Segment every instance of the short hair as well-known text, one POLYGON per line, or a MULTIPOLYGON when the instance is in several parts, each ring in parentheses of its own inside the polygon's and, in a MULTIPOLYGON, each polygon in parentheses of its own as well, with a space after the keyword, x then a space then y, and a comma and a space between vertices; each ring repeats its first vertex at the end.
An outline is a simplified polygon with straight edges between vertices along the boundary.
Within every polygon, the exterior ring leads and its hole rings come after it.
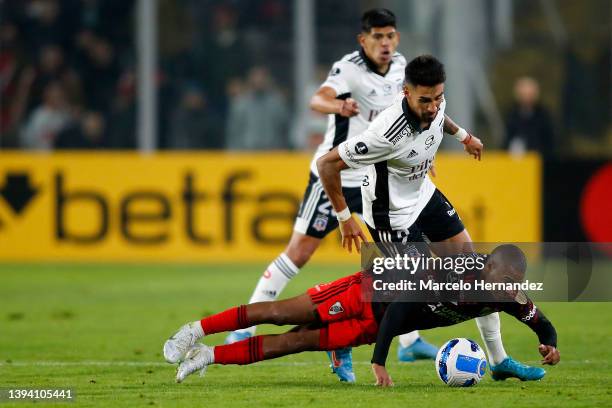
POLYGON ((430 55, 421 55, 409 62, 405 69, 405 82, 415 86, 420 85, 429 87, 444 83, 446 79, 445 69, 443 64, 436 58, 430 55))
POLYGON ((361 20, 361 27, 363 32, 369 33, 373 27, 385 27, 389 26, 396 27, 396 18, 393 12, 387 9, 383 8, 376 8, 367 11, 363 13, 361 20))
POLYGON ((522 275, 524 275, 527 267, 527 263, 525 255, 521 249, 515 245, 509 244, 504 244, 495 248, 491 253, 491 257, 496 259, 503 265, 507 266, 511 266, 514 270, 522 275))

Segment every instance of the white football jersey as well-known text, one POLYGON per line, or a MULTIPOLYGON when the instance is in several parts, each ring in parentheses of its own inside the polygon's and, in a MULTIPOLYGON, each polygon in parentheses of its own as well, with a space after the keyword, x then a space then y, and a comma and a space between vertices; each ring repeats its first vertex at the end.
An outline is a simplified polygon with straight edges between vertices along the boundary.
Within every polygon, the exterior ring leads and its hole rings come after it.
MULTIPOLYGON (((360 50, 344 56, 341 60, 334 63, 326 80, 320 87, 329 87, 335 90, 338 99, 353 98, 359 104, 360 114, 349 118, 336 114, 328 114, 328 124, 323 142, 319 145, 311 163, 311 171, 318 177, 316 160, 344 141, 364 132, 377 115, 391 105, 398 92, 402 90, 406 60, 400 53, 395 53, 389 69, 385 75, 379 75, 373 62, 360 50)), ((342 170, 342 186, 347 187, 357 187, 361 185, 363 178, 366 173, 362 168, 342 170)))
POLYGON ((403 95, 399 95, 396 101, 373 121, 365 132, 340 144, 338 150, 340 157, 352 169, 366 168, 367 173, 362 184, 363 216, 370 227, 382 230, 406 230, 414 223, 434 192, 436 188, 427 173, 432 164, 443 137, 444 114, 446 102, 441 103, 438 113, 428 128, 420 129, 419 120, 408 107, 406 99, 403 95))

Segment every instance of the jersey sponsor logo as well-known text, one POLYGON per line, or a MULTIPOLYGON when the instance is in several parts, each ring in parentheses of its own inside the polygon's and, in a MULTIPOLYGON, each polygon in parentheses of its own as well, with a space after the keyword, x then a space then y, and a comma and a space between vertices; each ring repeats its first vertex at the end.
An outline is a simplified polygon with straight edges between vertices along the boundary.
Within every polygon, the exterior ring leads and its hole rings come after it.
POLYGON ((314 230, 321 232, 325 230, 328 224, 328 217, 325 215, 318 215, 315 219, 312 226, 314 230))
POLYGON ((368 95, 369 97, 376 96, 377 96, 377 93, 375 89, 372 89, 368 95))
POLYGON ((536 314, 537 309, 535 305, 535 304, 531 303, 531 308, 528 314, 520 319, 522 320, 520 321, 526 322, 530 321, 536 314))
POLYGON ((413 148, 407 157, 408 158, 412 158, 417 156, 418 154, 413 148))
POLYGON ((275 290, 265 290, 264 289, 263 294, 267 295, 267 296, 272 298, 276 298, 277 294, 277 291, 275 290))
MULTIPOLYGON (((359 163, 359 160, 354 156, 349 148, 349 144, 347 142, 344 147, 345 154, 348 160, 355 162, 355 163, 359 163)), ((356 147, 355 148, 356 150, 356 147)))
POLYGON ((425 141, 425 148, 426 150, 433 146, 435 143, 435 139, 434 135, 430 135, 425 141))
POLYGON ((355 152, 362 155, 368 153, 368 148, 365 143, 361 142, 357 142, 355 146, 355 152))
POLYGON ((328 314, 331 315, 336 315, 344 312, 343 306, 341 305, 340 301, 336 301, 329 309, 328 314))
POLYGON ((411 129, 410 126, 405 126, 401 131, 397 133, 388 140, 394 145, 405 136, 409 135, 411 133, 411 129))

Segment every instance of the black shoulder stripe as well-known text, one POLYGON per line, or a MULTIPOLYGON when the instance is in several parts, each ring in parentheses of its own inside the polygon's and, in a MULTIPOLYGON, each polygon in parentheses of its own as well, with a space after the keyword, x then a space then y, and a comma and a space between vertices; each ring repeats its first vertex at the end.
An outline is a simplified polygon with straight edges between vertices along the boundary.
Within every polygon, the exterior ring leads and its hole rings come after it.
POLYGON ((402 112, 399 118, 395 120, 395 121, 388 129, 385 133, 384 136, 386 138, 393 134, 399 128, 403 127, 403 125, 407 122, 405 117, 402 112))
POLYGON ((397 128, 397 129, 394 133, 386 137, 387 140, 391 141, 399 134, 408 126, 408 123, 406 122, 397 128))
POLYGON ((385 136, 392 132, 396 125, 403 119, 405 119, 405 117, 402 111, 402 114, 396 118, 392 125, 389 127, 385 133, 385 136))

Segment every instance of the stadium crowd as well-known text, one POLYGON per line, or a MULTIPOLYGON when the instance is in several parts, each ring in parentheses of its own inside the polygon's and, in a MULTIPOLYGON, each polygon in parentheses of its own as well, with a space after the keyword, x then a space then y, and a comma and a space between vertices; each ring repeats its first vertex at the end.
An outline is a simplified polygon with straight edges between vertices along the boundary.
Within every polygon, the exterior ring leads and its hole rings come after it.
MULTIPOLYGON (((297 141, 292 137, 293 75, 293 2, 278 0, 158 0, 159 17, 157 86, 158 98, 158 147, 162 149, 213 149, 258 150, 316 147, 325 129, 325 118, 314 114, 308 122, 309 141, 297 141)), ((136 61, 135 28, 137 24, 136 0, 0 0, 0 148, 23 148, 40 150, 101 148, 128 149, 136 147, 136 61)), ((589 30, 577 24, 567 46, 556 52, 558 74, 547 75, 548 66, 537 62, 534 78, 522 80, 521 67, 494 92, 499 96, 517 80, 514 103, 507 95, 500 102, 506 121, 506 134, 494 143, 482 134, 488 146, 504 147, 514 154, 533 149, 545 156, 573 152, 585 143, 584 151, 599 154, 610 131, 609 116, 609 49, 595 45, 583 52, 583 38, 594 38, 599 45, 609 42, 600 24, 589 30), (564 69, 566 79, 563 84, 553 83, 547 77, 561 77, 564 69), (601 102, 595 106, 582 103, 591 97, 601 102)), ((330 62, 339 58, 341 52, 353 46, 359 9, 352 0, 316 3, 318 80, 325 78, 330 62)), ((515 0, 518 51, 543 35, 523 38, 519 33, 530 31, 520 26, 524 1, 515 0)), ((306 85, 309 95, 314 93, 319 82, 306 85)), ((590 5, 584 19, 596 12, 597 7, 590 5)))
MULTIPOLYGON (((136 86, 134 32, 134 1, 116 0, 9 0, 0 2, 0 87, 1 95, 0 142, 1 146, 43 150, 74 148, 135 148, 136 86)), ((159 14, 170 18, 160 19, 158 86, 159 104, 159 147, 164 148, 211 148, 264 149, 289 147, 287 127, 289 116, 286 93, 280 91, 261 57, 269 36, 290 34, 283 32, 288 12, 283 1, 257 0, 238 10, 225 2, 188 0, 180 2, 161 0, 159 14), (253 126, 254 120, 269 126, 253 126), (247 135, 237 129, 252 129, 247 135)))

